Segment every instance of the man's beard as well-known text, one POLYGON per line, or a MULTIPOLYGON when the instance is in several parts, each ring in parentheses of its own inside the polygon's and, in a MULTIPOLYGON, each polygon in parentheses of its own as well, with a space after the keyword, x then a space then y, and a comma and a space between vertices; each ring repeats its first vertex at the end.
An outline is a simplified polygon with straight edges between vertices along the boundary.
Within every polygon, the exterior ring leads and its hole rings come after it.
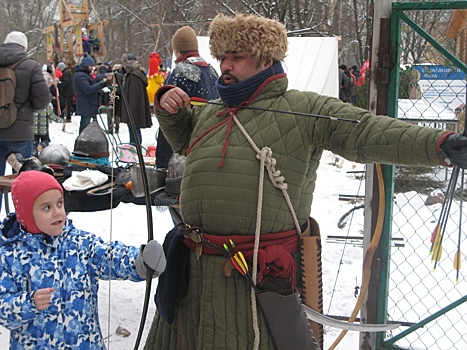
POLYGON ((238 78, 234 76, 229 73, 223 73, 221 76, 220 82, 221 80, 222 85, 226 85, 224 79, 225 76, 227 76, 231 78, 235 83, 238 83, 239 82, 238 78))

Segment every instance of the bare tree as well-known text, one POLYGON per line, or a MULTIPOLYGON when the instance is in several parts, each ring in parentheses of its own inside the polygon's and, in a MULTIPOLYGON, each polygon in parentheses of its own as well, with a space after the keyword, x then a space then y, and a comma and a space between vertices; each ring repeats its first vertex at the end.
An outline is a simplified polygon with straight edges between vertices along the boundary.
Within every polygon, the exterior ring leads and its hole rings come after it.
MULTIPOLYGON (((91 15, 102 20, 108 20, 109 24, 105 28, 105 40, 107 51, 106 61, 117 62, 125 51, 134 53, 143 63, 151 51, 158 51, 165 59, 171 56, 171 39, 175 31, 183 25, 191 25, 199 35, 207 35, 210 21, 219 13, 232 15, 238 12, 251 13, 276 19, 284 23, 290 36, 335 36, 339 38, 339 54, 347 64, 356 64, 360 66, 367 57, 371 38, 373 0, 215 0, 93 0, 91 15)), ((0 13, 5 20, 0 23, 0 41, 10 30, 21 30, 27 34, 30 42, 30 51, 35 59, 41 62, 45 62, 45 35, 41 33, 42 29, 58 22, 58 0, 0 0, 0 13)), ((405 30, 402 44, 406 50, 406 61, 419 61, 424 59, 426 44, 410 30, 405 30)), ((435 24, 439 19, 435 13, 417 12, 413 15, 426 25, 425 30, 436 30, 435 24)), ((67 0, 80 3, 82 0, 67 0)))

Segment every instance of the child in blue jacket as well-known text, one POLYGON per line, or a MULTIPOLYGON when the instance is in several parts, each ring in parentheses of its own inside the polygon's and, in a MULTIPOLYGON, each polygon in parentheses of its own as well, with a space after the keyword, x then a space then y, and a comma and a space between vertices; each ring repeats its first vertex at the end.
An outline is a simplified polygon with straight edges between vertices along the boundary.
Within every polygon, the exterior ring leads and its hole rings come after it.
POLYGON ((0 226, 0 324, 10 330, 10 349, 106 349, 100 328, 98 313, 98 281, 112 279, 140 281, 146 279, 147 265, 154 271, 154 278, 164 271, 166 262, 162 246, 155 241, 150 241, 146 246, 138 247, 127 246, 117 241, 105 243, 102 239, 91 233, 79 230, 66 218, 62 187, 52 175, 36 171, 21 172, 13 182, 11 192, 16 212, 8 215, 0 226))

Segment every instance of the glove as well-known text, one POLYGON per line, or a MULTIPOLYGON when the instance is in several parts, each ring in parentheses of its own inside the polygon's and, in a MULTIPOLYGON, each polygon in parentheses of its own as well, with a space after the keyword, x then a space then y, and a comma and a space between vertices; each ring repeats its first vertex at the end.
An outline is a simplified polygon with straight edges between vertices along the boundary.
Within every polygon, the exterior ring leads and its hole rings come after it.
POLYGON ((440 155, 447 164, 455 166, 459 166, 461 168, 467 168, 467 137, 459 133, 453 134, 447 137, 445 141, 441 144, 440 149, 440 155))
POLYGON ((145 279, 147 274, 147 267, 155 271, 154 272, 153 278, 158 277, 165 270, 166 264, 166 260, 163 248, 156 240, 152 240, 147 243, 147 245, 141 245, 140 251, 135 260, 135 266, 137 272, 140 277, 145 279))
POLYGON ((108 80, 106 79, 108 78, 104 78, 101 80, 101 83, 102 85, 106 85, 108 80))

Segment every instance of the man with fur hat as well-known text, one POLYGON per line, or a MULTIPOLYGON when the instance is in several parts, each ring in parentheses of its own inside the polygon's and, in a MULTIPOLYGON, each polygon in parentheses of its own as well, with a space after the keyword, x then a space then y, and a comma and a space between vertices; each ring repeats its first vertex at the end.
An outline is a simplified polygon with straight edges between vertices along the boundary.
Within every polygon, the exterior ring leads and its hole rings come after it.
MULTIPOLYGON (((218 94, 215 86, 218 75, 214 68, 209 64, 199 55, 198 48, 198 42, 195 31, 190 26, 184 26, 176 31, 172 39, 172 47, 175 58, 175 66, 165 81, 165 85, 171 85, 179 87, 190 97, 199 97, 209 101, 218 98, 218 94)), ((157 136, 156 165, 159 168, 167 168, 169 160, 173 152, 160 128, 157 136)))
POLYGON ((95 62, 93 58, 85 54, 80 64, 75 69, 75 75, 73 79, 73 84, 76 95, 76 113, 81 117, 79 129, 80 134, 90 123, 93 118, 97 115, 99 106, 99 91, 107 85, 107 78, 97 82, 92 78, 91 73, 95 65, 95 62))
POLYGON ((299 256, 299 234, 306 228, 309 218, 319 161, 324 149, 360 163, 381 163, 425 166, 456 165, 467 169, 467 137, 450 132, 411 125, 401 120, 375 115, 334 98, 307 91, 287 90, 288 81, 281 64, 287 53, 287 36, 285 27, 277 21, 252 15, 237 14, 233 18, 220 14, 212 22, 210 28, 210 48, 212 56, 219 60, 222 75, 216 83, 221 100, 191 109, 189 95, 178 87, 164 86, 155 94, 156 115, 160 125, 175 152, 186 155, 186 165, 181 186, 180 206, 185 228, 177 255, 168 254, 167 282, 159 281, 156 302, 158 309, 146 342, 146 349, 276 349, 262 313, 258 308, 248 280, 231 268, 222 248, 231 239, 244 255, 252 273, 252 279, 257 289, 270 289, 273 285, 294 290, 296 264, 294 257, 299 256), (355 119, 359 123, 286 114, 280 111, 308 113, 355 119), (170 291, 175 294, 171 304, 160 304, 157 300, 169 300, 170 291), (174 275, 178 278, 174 288, 169 288, 174 275), (257 107, 263 110, 242 109, 242 106, 257 107), (173 275, 170 266, 180 265, 173 275), (188 256, 179 253, 188 247, 188 256))
MULTIPOLYGON (((31 157, 33 150, 33 113, 42 110, 48 106, 52 97, 39 65, 36 61, 27 57, 28 39, 24 33, 17 31, 12 31, 5 39, 4 44, 0 45, 0 67, 10 66, 17 63, 15 68, 16 84, 15 97, 14 99, 17 109, 16 119, 12 125, 7 128, 0 129, 0 176, 4 176, 6 163, 5 159, 8 154, 12 152, 20 152, 25 159, 31 157)), ((2 198, 0 195, 0 209, 2 204, 2 198)))
POLYGON ((105 342, 100 328, 98 310, 98 280, 120 279, 138 282, 146 279, 148 265, 154 272, 153 279, 165 270, 166 261, 162 246, 153 240, 139 247, 127 246, 117 241, 105 242, 94 234, 77 229, 66 217, 62 187, 53 176, 46 173, 32 170, 21 172, 13 182, 11 191, 16 213, 9 213, 0 226, 0 325, 10 330, 10 349, 105 349, 105 342))

